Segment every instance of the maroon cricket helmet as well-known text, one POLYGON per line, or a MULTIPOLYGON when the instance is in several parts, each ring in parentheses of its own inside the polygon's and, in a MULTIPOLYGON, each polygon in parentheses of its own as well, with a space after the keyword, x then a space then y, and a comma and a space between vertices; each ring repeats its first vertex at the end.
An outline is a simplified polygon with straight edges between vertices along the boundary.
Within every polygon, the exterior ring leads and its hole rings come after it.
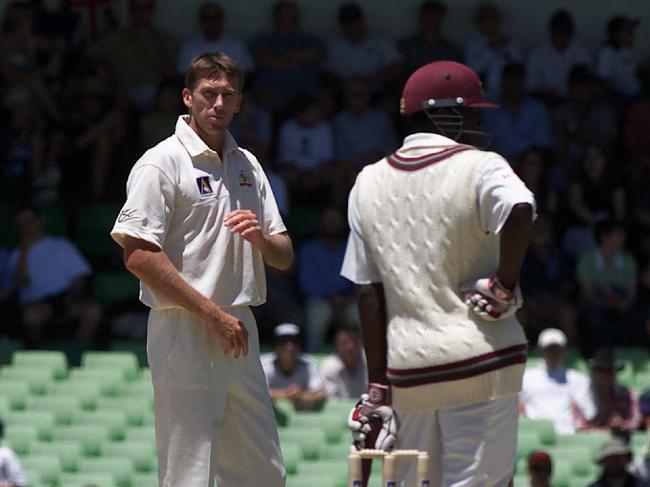
POLYGON ((416 70, 409 78, 404 87, 400 104, 400 114, 405 115, 412 114, 420 111, 438 108, 460 107, 475 108, 495 108, 499 106, 485 101, 481 81, 475 72, 466 65, 452 61, 437 61, 425 65, 416 70))

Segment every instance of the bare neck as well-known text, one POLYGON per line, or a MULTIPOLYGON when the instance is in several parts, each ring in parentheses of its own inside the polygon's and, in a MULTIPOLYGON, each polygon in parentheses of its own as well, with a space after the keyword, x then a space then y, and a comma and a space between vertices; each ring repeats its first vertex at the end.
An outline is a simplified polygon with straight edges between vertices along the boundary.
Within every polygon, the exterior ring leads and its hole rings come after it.
POLYGON ((218 153, 220 157, 222 157, 225 140, 225 130, 221 130, 217 133, 211 134, 203 130, 196 122, 194 117, 190 116, 189 125, 206 144, 208 147, 218 153))

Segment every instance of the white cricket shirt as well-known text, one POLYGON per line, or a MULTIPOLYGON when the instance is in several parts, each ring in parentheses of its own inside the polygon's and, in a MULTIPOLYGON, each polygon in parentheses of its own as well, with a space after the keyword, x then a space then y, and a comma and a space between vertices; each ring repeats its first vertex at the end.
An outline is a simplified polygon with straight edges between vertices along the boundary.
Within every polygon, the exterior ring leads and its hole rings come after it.
MULTIPOLYGON (((519 203, 527 203, 536 208, 534 195, 516 175, 506 160, 495 154, 493 158, 480 169, 476 193, 478 204, 481 227, 487 233, 499 233, 509 216, 513 206, 519 203)), ((361 228, 359 211, 356 204, 357 184, 350 192, 348 212, 350 231, 346 252, 341 272, 344 277, 360 285, 380 281, 379 273, 364 240, 361 228)), ((421 149, 427 147, 437 150, 457 144, 452 140, 437 134, 425 133, 418 133, 407 136, 400 151, 421 149)), ((463 158, 460 153, 457 158, 463 158)))
MULTIPOLYGON (((116 220, 111 236, 122 246, 126 235, 147 241, 162 249, 183 278, 197 290, 220 306, 258 305, 266 300, 266 285, 264 264, 261 252, 240 236, 223 225, 224 217, 234 209, 249 209, 256 213, 265 233, 272 235, 286 231, 268 181, 258 161, 250 152, 238 147, 231 135, 227 133, 222 160, 217 153, 209 148, 187 123, 189 116, 180 116, 174 134, 145 153, 132 168, 127 183, 127 200, 116 220)), ((140 300, 152 309, 179 308, 176 303, 141 282, 140 300)))
POLYGON ((4 485, 6 483, 22 487, 27 485, 27 479, 17 455, 8 447, 0 445, 0 485, 4 485))

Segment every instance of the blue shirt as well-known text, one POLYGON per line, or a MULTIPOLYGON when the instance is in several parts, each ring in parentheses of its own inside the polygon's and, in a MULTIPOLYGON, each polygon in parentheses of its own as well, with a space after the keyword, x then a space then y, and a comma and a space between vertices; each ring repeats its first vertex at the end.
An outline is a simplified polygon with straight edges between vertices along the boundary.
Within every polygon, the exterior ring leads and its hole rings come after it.
MULTIPOLYGON (((336 115, 333 125, 334 131, 336 158, 341 161, 349 161, 356 166, 362 166, 363 158, 370 153, 380 154, 377 159, 395 151, 398 147, 397 139, 389 118, 387 114, 374 108, 370 108, 365 110, 358 116, 349 111, 344 111, 336 115)), ((367 163, 376 161, 364 161, 367 163)))
MULTIPOLYGON (((90 274, 92 268, 74 245, 66 239, 57 237, 45 237, 32 245, 29 250, 27 260, 27 269, 28 283, 19 287, 21 304, 37 301, 65 292, 77 278, 90 274)), ((15 249, 10 258, 10 275, 14 277, 20 254, 20 249, 15 249)))
POLYGON ((542 103, 531 97, 525 97, 518 108, 513 112, 501 103, 500 108, 482 111, 483 120, 486 130, 493 134, 493 149, 504 157, 512 165, 516 165, 522 153, 533 146, 546 147, 550 144, 550 122, 548 112, 542 103))
POLYGON ((315 239, 304 243, 298 251, 298 276, 300 291, 305 297, 318 298, 336 294, 351 294, 354 290, 354 285, 339 274, 345 253, 346 247, 345 239, 334 247, 329 247, 320 239, 315 239))

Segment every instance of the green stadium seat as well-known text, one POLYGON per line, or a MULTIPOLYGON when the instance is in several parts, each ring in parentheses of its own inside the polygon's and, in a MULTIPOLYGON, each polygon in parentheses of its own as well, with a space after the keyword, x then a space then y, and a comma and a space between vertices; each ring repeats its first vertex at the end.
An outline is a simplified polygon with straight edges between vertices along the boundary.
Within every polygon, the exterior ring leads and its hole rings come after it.
POLYGON ((23 470, 25 474, 27 481, 27 487, 40 487, 45 486, 50 487, 46 484, 42 481, 41 475, 38 470, 34 470, 26 469, 23 465, 23 470))
POLYGON ((126 432, 126 441, 134 441, 145 442, 150 444, 155 445, 155 434, 153 426, 143 426, 141 427, 130 427, 126 432))
POLYGON ((24 366, 35 367, 52 370, 55 379, 60 380, 66 378, 68 365, 65 353, 58 351, 15 351, 12 360, 12 365, 16 367, 24 366))
POLYGON ((100 458, 84 458, 80 460, 79 467, 80 473, 97 474, 107 474, 112 476, 117 487, 132 487, 133 483, 134 469, 130 460, 123 458, 112 458, 102 457, 100 458))
POLYGON ((515 475, 513 479, 513 487, 530 487, 530 483, 528 475, 515 475))
POLYGON ((153 407, 154 394, 153 391, 153 387, 151 381, 140 380, 135 382, 122 384, 119 393, 119 397, 143 398, 147 399, 153 407))
POLYGON ((52 413, 44 411, 11 411, 5 418, 6 423, 18 426, 28 426, 34 428, 37 433, 37 439, 41 441, 51 441, 53 438, 53 431, 55 423, 55 418, 52 413))
POLYGON ((81 445, 83 454, 88 457, 93 457, 100 456, 104 449, 105 445, 109 440, 109 431, 106 426, 90 425, 74 425, 68 426, 54 427, 54 437, 55 441, 65 440, 66 441, 76 441, 81 445))
POLYGON ((109 438, 113 441, 119 441, 125 438, 128 423, 126 414, 122 411, 99 410, 95 411, 80 411, 73 415, 72 422, 73 425, 92 425, 103 426, 107 428, 109 433, 109 438))
POLYGON ((641 372, 646 372, 650 371, 650 354, 647 348, 640 347, 629 347, 617 349, 617 352, 622 359, 630 361, 632 364, 636 373, 641 372))
POLYGON ((648 452, 650 448, 650 437, 647 432, 636 432, 631 436, 630 441, 630 447, 635 455, 640 456, 645 456, 648 452))
POLYGON ((154 471, 155 459, 155 445, 147 442, 125 441, 121 442, 111 442, 106 445, 104 452, 104 457, 108 459, 112 457, 126 459, 130 461, 135 471, 142 473, 150 473, 154 471))
POLYGON ((617 377, 617 382, 628 387, 635 387, 635 374, 634 367, 631 361, 627 360, 621 359, 622 364, 624 366, 622 370, 618 372, 617 377))
MULTIPOLYGON (((348 475, 347 462, 343 462, 334 460, 328 461, 304 462, 299 465, 299 475, 310 475, 312 474, 319 475, 324 479, 329 479, 329 482, 335 487, 347 487, 348 475)), ((380 462, 372 462, 376 464, 380 462)))
POLYGON ((0 397, 0 418, 5 417, 5 416, 11 409, 11 404, 8 398, 4 397, 0 397))
POLYGON ((294 443, 299 445, 301 449, 303 459, 308 460, 318 460, 320 455, 320 451, 326 443, 325 433, 319 428, 313 428, 311 429, 299 429, 301 430, 287 429, 279 430, 279 435, 281 444, 288 443, 294 443))
POLYGON ((120 210, 120 204, 97 204, 82 206, 80 210, 75 236, 75 242, 82 252, 87 255, 94 257, 100 257, 105 256, 117 251, 118 247, 111 239, 106 237, 110 231, 120 210))
POLYGON ((328 476, 324 476, 320 474, 313 474, 315 473, 305 474, 299 473, 299 474, 287 477, 286 487, 337 487, 334 480, 328 476))
POLYGON ((351 442, 351 437, 349 441, 343 441, 338 444, 331 445, 326 445, 321 449, 319 458, 323 460, 332 460, 347 461, 348 456, 350 452, 351 442))
POLYGON ((58 441, 54 442, 36 442, 31 445, 31 454, 36 455, 53 455, 58 457, 63 472, 74 472, 78 470, 79 461, 83 454, 81 445, 74 441, 58 441))
POLYGON ((602 446, 610 437, 610 433, 595 431, 594 432, 576 433, 578 434, 558 436, 558 440, 557 445, 563 447, 579 447, 588 450, 592 458, 600 452, 602 446))
POLYGON ((336 413, 330 413, 326 414, 321 412, 300 412, 292 416, 290 429, 305 429, 318 428, 322 429, 325 434, 327 443, 334 444, 339 443, 343 438, 344 433, 347 431, 347 418, 342 418, 336 413))
POLYGON ((90 486, 95 487, 118 487, 114 480, 113 476, 109 474, 73 473, 63 473, 61 476, 61 486, 70 487, 86 487, 90 486))
POLYGON ((330 400, 326 402, 322 410, 323 413, 332 414, 337 414, 344 418, 347 418, 351 410, 356 404, 358 401, 358 399, 351 399, 349 400, 330 400))
POLYGON ((640 394, 649 389, 650 389, 650 371, 646 370, 642 370, 644 371, 637 372, 635 375, 634 385, 634 389, 640 394))
POLYGON ((123 375, 121 371, 117 369, 96 369, 74 368, 70 370, 70 375, 69 382, 74 382, 79 381, 96 383, 99 387, 101 395, 108 397, 114 397, 119 395, 120 387, 123 382, 123 375))
POLYGON ((31 426, 21 425, 13 425, 10 423, 5 424, 5 429, 4 442, 13 449, 15 453, 20 456, 28 454, 31 448, 31 444, 37 440, 37 429, 31 426))
POLYGON ((134 476, 134 484, 133 482, 134 487, 158 487, 158 478, 156 473, 149 474, 145 474, 137 473, 134 476))
POLYGON ((153 410, 149 401, 143 398, 119 397, 100 397, 97 403, 97 411, 108 410, 116 410, 125 412, 129 426, 142 426, 153 414, 153 410))
POLYGON ((78 399, 83 410, 94 410, 96 407, 98 398, 100 395, 100 386, 95 382, 88 380, 71 380, 53 384, 51 390, 52 394, 58 396, 63 395, 78 399))
POLYGON ((94 274, 93 281, 93 296, 97 302, 101 304, 104 308, 109 308, 121 302, 138 299, 139 293, 139 282, 136 277, 127 272, 121 271, 105 271, 94 274))
POLYGON ((0 378, 0 397, 5 398, 9 403, 12 409, 16 409, 21 410, 25 408, 28 396, 30 395, 29 385, 24 381, 16 379, 6 379, 0 378))
POLYGON ((20 458, 21 465, 27 470, 36 471, 40 474, 41 479, 41 483, 50 484, 57 484, 62 471, 61 464, 58 457, 55 455, 34 455, 30 454, 20 458))
POLYGON ((530 432, 536 432, 542 445, 551 446, 556 444, 556 436, 554 426, 552 420, 536 420, 523 417, 519 417, 519 431, 523 432, 527 431, 530 432))
POLYGON ((588 487, 598 479, 595 477, 589 478, 591 477, 573 477, 570 479, 570 483, 571 487, 588 487))
POLYGON ((530 454, 541 447, 541 442, 538 435, 537 431, 519 431, 517 438, 517 450, 516 459, 527 459, 530 454))
POLYGON ((593 477, 596 473, 596 468, 593 462, 593 457, 590 450, 583 447, 573 446, 568 447, 556 446, 547 450, 552 457, 555 465, 558 461, 566 461, 570 466, 571 472, 571 476, 582 477, 593 477))
POLYGON ((30 393, 37 395, 43 395, 47 393, 51 384, 54 380, 54 371, 50 369, 44 369, 34 366, 10 366, 2 369, 2 378, 25 381, 29 385, 30 393))
POLYGON ((41 397, 30 397, 27 402, 27 409, 33 411, 47 411, 53 413, 56 425, 66 425, 71 423, 73 414, 81 410, 81 403, 79 399, 74 397, 49 395, 41 397))
POLYGON ((82 366, 86 369, 120 370, 123 374, 123 378, 127 381, 131 382, 139 379, 139 363, 135 354, 131 352, 96 352, 85 352, 82 356, 82 366))
POLYGON ((282 454, 287 475, 293 475, 298 471, 298 467, 300 463, 302 452, 299 444, 295 443, 285 443, 287 442, 281 444, 282 454))
POLYGON ((554 487, 572 487, 571 482, 572 478, 571 471, 571 466, 568 461, 560 460, 554 460, 553 466, 553 470, 551 482, 554 487))

